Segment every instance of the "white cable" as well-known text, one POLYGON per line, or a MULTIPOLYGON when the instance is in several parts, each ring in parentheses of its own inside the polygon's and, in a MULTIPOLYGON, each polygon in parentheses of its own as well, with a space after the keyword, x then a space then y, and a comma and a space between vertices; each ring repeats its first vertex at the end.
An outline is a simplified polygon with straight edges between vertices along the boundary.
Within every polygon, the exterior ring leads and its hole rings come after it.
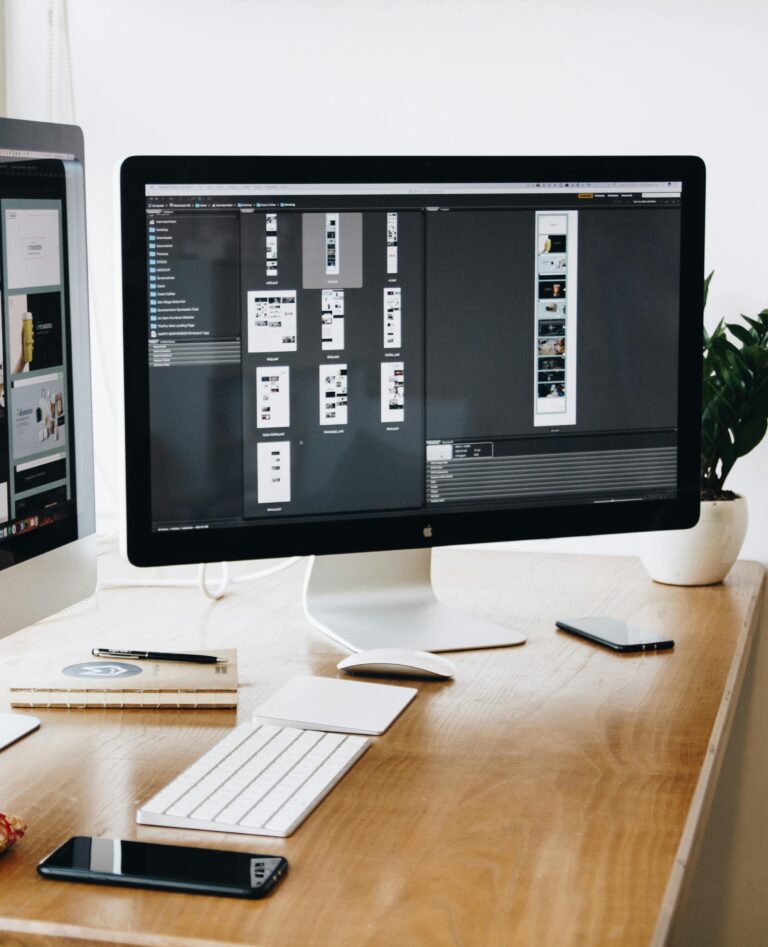
POLYGON ((201 563, 198 567, 198 576, 199 588, 206 597, 212 600, 219 600, 225 595, 230 583, 230 575, 229 564, 226 562, 221 562, 222 572, 219 584, 214 590, 209 589, 206 580, 207 563, 201 563))
POLYGON ((107 590, 129 588, 198 588, 208 599, 219 600, 227 593, 232 585, 258 580, 285 570, 302 561, 303 557, 297 555, 264 570, 241 576, 232 576, 227 562, 222 563, 222 574, 217 587, 209 589, 206 579, 206 563, 198 564, 198 579, 134 579, 98 581, 98 590, 107 590))
POLYGON ((148 579, 141 579, 109 580, 107 581, 99 580, 98 585, 98 590, 108 590, 126 588, 200 588, 200 579, 148 579))
POLYGON ((302 561, 304 557, 300 556, 294 556, 279 564, 260 571, 240 576, 234 576, 230 579, 233 584, 238 584, 258 580, 280 572, 302 561))

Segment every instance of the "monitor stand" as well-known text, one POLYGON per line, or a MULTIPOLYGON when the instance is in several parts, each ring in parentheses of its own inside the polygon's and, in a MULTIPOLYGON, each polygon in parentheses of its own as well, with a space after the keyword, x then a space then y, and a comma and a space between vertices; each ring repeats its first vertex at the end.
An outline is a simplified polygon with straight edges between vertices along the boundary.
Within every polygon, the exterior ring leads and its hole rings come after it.
POLYGON ((434 595, 431 582, 431 549, 316 556, 308 569, 304 590, 304 610, 310 623, 354 652, 386 647, 435 652, 509 646, 523 643, 526 637, 513 630, 442 605, 434 595))

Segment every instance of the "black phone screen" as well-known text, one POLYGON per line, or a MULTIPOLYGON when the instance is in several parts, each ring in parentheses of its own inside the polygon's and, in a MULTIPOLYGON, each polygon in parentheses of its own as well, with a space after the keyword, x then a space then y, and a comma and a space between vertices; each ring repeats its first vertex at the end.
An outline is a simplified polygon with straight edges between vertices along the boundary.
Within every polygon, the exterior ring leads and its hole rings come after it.
POLYGON ((281 857, 238 852, 90 837, 73 837, 39 864, 40 874, 57 877, 178 890, 228 894, 249 897, 259 897, 271 889, 287 868, 287 861, 281 857))

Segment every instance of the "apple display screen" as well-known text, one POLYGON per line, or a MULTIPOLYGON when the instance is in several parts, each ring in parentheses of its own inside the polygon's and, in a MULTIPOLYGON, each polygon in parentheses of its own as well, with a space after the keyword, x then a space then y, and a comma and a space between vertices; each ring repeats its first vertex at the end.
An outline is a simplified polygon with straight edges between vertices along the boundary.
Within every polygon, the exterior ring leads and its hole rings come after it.
POLYGON ((700 263, 702 187, 694 159, 608 159, 576 162, 568 179, 568 159, 560 159, 560 177, 522 175, 532 167, 470 159, 401 159, 382 181, 370 176, 369 159, 296 159, 288 166, 272 159, 135 159, 123 166, 123 208, 129 498, 134 497, 134 552, 139 560, 172 561, 196 542, 237 555, 330 552, 642 528, 640 523, 695 517, 695 383, 699 338, 700 263))
POLYGON ((82 167, 72 154, 49 155, 0 149, 0 324, 0 568, 6 568, 83 536, 83 524, 78 522, 79 462, 75 428, 75 402, 79 396, 73 383, 72 301, 84 288, 84 245, 72 245, 68 214, 78 218, 84 211, 82 205, 82 167))

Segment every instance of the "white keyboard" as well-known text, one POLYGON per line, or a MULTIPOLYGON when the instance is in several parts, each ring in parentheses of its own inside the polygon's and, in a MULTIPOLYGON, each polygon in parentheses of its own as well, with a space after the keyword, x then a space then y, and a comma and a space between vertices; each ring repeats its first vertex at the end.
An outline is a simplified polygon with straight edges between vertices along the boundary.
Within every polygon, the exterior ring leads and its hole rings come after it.
POLYGON ((252 723, 238 726, 137 811, 137 823, 154 825, 284 837, 290 835, 368 748, 371 741, 364 737, 252 723))

